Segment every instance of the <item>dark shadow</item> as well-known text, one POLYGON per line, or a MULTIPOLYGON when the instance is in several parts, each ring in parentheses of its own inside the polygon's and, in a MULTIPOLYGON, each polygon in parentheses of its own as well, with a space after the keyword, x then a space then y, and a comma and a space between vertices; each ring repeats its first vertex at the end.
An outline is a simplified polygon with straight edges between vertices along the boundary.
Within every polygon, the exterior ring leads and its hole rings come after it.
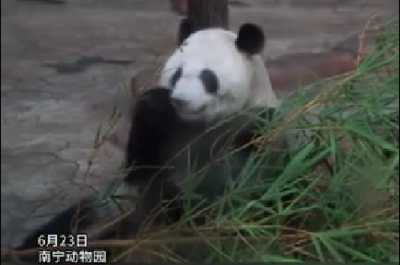
POLYGON ((232 0, 228 2, 229 5, 237 7, 248 7, 249 5, 250 4, 237 0, 232 0))
POLYGON ((106 59, 100 56, 82 56, 82 57, 77 60, 77 61, 70 63, 47 64, 43 64, 44 67, 51 68, 55 69, 58 74, 70 74, 81 73, 85 71, 90 67, 97 64, 109 64, 120 65, 125 66, 133 63, 135 61, 131 60, 122 60, 110 59, 106 59))
POLYGON ((16 1, 23 2, 36 2, 46 4, 52 4, 50 5, 59 4, 66 4, 66 2, 62 0, 18 0, 16 1))

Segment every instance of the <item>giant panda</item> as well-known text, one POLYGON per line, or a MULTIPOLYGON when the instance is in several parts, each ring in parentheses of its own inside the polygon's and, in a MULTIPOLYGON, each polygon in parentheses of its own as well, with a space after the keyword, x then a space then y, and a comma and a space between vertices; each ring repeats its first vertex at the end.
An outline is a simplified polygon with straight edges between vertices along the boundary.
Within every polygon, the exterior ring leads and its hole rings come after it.
MULTIPOLYGON (((268 75, 261 57, 265 42, 264 34, 260 27, 254 24, 246 23, 240 27, 238 34, 225 30, 216 28, 193 31, 186 31, 181 44, 166 62, 160 78, 160 86, 145 92, 135 102, 124 164, 126 172, 120 192, 140 192, 140 202, 135 202, 136 208, 124 224, 124 229, 129 229, 129 235, 138 233, 145 219, 160 203, 167 208, 167 218, 172 224, 182 219, 183 209, 179 196, 186 192, 186 187, 180 185, 180 180, 186 176, 188 167, 192 166, 187 159, 188 155, 194 158, 196 166, 212 166, 193 190, 211 200, 222 195, 229 181, 225 173, 226 165, 222 162, 213 162, 213 154, 228 146, 242 147, 257 135, 255 126, 249 120, 249 116, 240 112, 249 107, 264 118, 269 118, 279 103, 271 87, 268 75), (172 170, 161 169, 168 161, 172 166, 172 170), (184 150, 181 155, 171 158, 178 150, 184 150)), ((69 208, 28 236, 18 249, 23 249, 37 247, 37 239, 39 235, 54 234, 69 234, 86 229, 112 213, 107 207, 94 208, 92 199, 88 198, 69 208)), ((254 144, 241 149, 232 156, 235 164, 229 175, 234 178, 239 176, 242 167, 257 148, 254 144)), ((284 151, 271 155, 277 163, 284 161, 284 151)), ((285 139, 276 142, 277 150, 285 150, 285 139)), ((204 219, 200 216, 199 223, 204 223, 204 219)), ((113 232, 104 236, 116 236, 113 232)), ((128 203, 128 209, 133 207, 128 203)))
MULTIPOLYGON (((220 122, 226 118, 239 113, 245 109, 249 108, 256 112, 261 109, 263 118, 270 118, 270 114, 278 107, 280 103, 272 89, 268 73, 265 67, 261 54, 265 45, 265 38, 262 30, 259 26, 248 23, 242 24, 237 35, 233 32, 218 28, 201 29, 186 18, 182 20, 178 40, 179 47, 167 60, 161 72, 160 87, 170 90, 169 100, 172 107, 166 108, 174 111, 176 116, 167 114, 164 120, 167 128, 158 128, 157 135, 153 135, 152 145, 161 146, 168 142, 168 147, 163 149, 168 151, 168 155, 163 154, 159 160, 164 162, 154 161, 154 153, 161 153, 151 150, 152 166, 157 168, 165 163, 165 157, 169 157, 183 149, 192 139, 197 138, 197 142, 190 145, 191 151, 184 152, 180 158, 190 155, 199 159, 197 167, 202 167, 210 158, 210 144, 219 137, 220 145, 224 145, 232 135, 231 133, 221 137, 224 131, 228 129, 236 131, 249 119, 246 115, 238 115, 230 121, 204 136, 204 131, 220 122), (174 138, 165 141, 166 136, 174 138), (180 125, 174 126, 173 120, 180 125), (200 132, 203 136, 198 139, 200 132)), ((201 194, 210 196, 221 193, 227 179, 219 178, 215 181, 213 175, 220 174, 221 166, 216 164, 210 171, 210 176, 205 176, 203 181, 199 183, 197 189, 201 194), (210 184, 215 186, 210 190, 210 184)), ((156 175, 159 170, 143 169, 127 175, 127 181, 140 180, 145 184, 151 176, 156 175), (146 171, 147 173, 137 173, 146 171)), ((252 131, 248 126, 235 135, 233 145, 238 147, 250 140, 253 135, 252 131)), ((138 144, 128 143, 128 151, 133 149, 129 146, 140 145, 146 143, 136 160, 140 160, 139 165, 146 164, 142 155, 150 144, 145 140, 136 140, 138 144)), ((248 148, 244 153, 240 152, 234 157, 240 160, 239 165, 243 165, 249 156, 248 148)), ((187 161, 180 161, 179 158, 174 160, 176 167, 188 168, 187 161)), ((156 190, 160 188, 158 181, 165 179, 162 172, 152 187, 157 186, 156 190)), ((285 141, 280 140, 275 144, 284 150, 285 141)), ((169 216, 172 220, 177 221, 181 215, 175 211, 175 216, 169 216)), ((136 159, 127 156, 127 167, 136 159)), ((168 186, 172 177, 168 174, 168 186)), ((179 179, 179 174, 172 174, 179 179)), ((159 100, 149 100, 155 103, 159 100)), ((145 115, 150 118, 154 115, 145 115)), ((147 131, 146 135, 153 134, 147 131)))

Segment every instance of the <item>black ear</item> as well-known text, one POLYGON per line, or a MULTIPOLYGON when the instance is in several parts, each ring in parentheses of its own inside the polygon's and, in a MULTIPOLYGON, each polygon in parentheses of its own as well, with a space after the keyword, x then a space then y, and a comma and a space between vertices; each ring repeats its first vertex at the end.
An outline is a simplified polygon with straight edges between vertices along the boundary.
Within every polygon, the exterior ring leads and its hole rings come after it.
POLYGON ((262 29, 258 26, 254 24, 249 23, 245 23, 240 27, 236 41, 236 45, 239 50, 244 53, 246 53, 250 55, 261 53, 264 48, 265 42, 265 37, 262 29))
POLYGON ((195 23, 194 23, 190 20, 187 18, 183 18, 180 23, 178 31, 178 36, 177 45, 179 46, 192 34, 196 31, 196 28, 195 23))

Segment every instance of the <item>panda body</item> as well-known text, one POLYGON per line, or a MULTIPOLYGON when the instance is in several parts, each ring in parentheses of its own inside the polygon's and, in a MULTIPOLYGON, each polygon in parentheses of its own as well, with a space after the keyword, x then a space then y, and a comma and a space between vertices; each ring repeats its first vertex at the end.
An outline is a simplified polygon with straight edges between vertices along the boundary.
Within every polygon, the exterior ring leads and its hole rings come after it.
MULTIPOLYGON (((271 87, 270 80, 261 56, 265 43, 265 38, 261 29, 256 25, 248 23, 241 25, 238 34, 227 30, 216 28, 204 29, 196 32, 190 30, 191 26, 189 19, 183 19, 186 36, 180 36, 180 45, 166 62, 161 74, 160 85, 170 91, 169 99, 157 104, 164 109, 164 113, 176 113, 168 118, 159 118, 165 120, 168 128, 160 128, 151 131, 163 132, 163 136, 153 137, 159 139, 163 139, 165 133, 173 138, 163 141, 163 144, 156 144, 155 147, 163 147, 150 152, 160 154, 166 150, 171 151, 166 157, 170 157, 182 149, 201 133, 222 120, 243 111, 246 107, 255 108, 261 107, 275 109, 279 103, 271 87), (170 121, 175 120, 178 125, 170 121), (162 145, 168 143, 167 147, 162 145)), ((239 118, 223 126, 221 130, 202 137, 199 144, 194 142, 190 147, 196 152, 195 156, 199 159, 198 164, 203 165, 212 160, 209 156, 211 144, 218 138, 224 138, 224 134, 227 129, 237 130, 244 119, 239 118)), ((201 182, 199 187, 204 187, 202 194, 206 195, 219 193, 226 182, 225 177, 220 177, 214 181, 215 187, 210 186, 209 178, 205 176, 205 181, 201 182), (219 181, 223 185, 217 185, 219 181)), ((148 170, 149 173, 141 175, 138 171, 127 179, 147 179, 154 174, 153 170, 148 170)), ((235 138, 234 145, 239 146, 244 143, 245 135, 252 135, 248 130, 235 138)), ((238 163, 243 165, 248 157, 248 153, 240 152, 233 157, 238 158, 238 163)), ((175 168, 186 169, 191 166, 188 161, 176 161, 175 168)), ((212 176, 221 169, 221 165, 214 165, 210 171, 212 176)), ((182 174, 173 174, 167 177, 187 175, 187 171, 182 174)), ((135 157, 143 165, 142 157, 135 157)), ((127 161, 128 165, 134 162, 132 158, 127 161)), ((136 140, 141 144, 147 140, 136 140)), ((227 139, 219 139, 223 144, 227 139)), ((222 148, 217 146, 216 151, 222 148)), ((232 175, 238 175, 237 171, 232 175)), ((252 139, 247 137, 246 141, 252 139)), ((138 126, 144 128, 147 126, 138 126)))
MULTIPOLYGON (((265 107, 273 109, 280 104, 271 88, 268 74, 261 57, 265 39, 261 29, 257 25, 243 24, 238 34, 220 29, 208 29, 188 34, 182 44, 168 59, 161 74, 160 87, 146 92, 135 103, 128 143, 126 147, 125 167, 128 172, 119 191, 138 190, 142 197, 124 227, 131 233, 137 233, 148 214, 163 201, 171 202, 174 207, 170 207, 168 218, 174 222, 179 221, 183 214, 180 202, 176 200, 189 186, 181 185, 181 181, 188 177, 188 169, 193 165, 186 157, 192 157, 197 166, 211 166, 204 178, 194 191, 211 199, 222 194, 230 177, 235 178, 239 176, 243 166, 255 147, 244 148, 231 157, 236 161, 236 166, 229 174, 225 175, 226 164, 214 160, 215 154, 226 146, 240 147, 248 142, 255 136, 254 127, 247 124, 249 117, 244 115, 234 116, 247 107, 265 107), (166 165, 171 165, 173 170, 159 170, 166 165), (182 154, 171 160, 170 158, 183 149, 182 154), (216 126, 226 119, 230 120, 220 126, 216 126), (214 130, 208 130, 215 125, 214 130)), ((100 221, 105 212, 100 213, 90 205, 91 200, 86 199, 82 202, 74 205, 28 236, 19 249, 36 247, 37 235, 47 234, 74 233, 71 223, 85 215, 84 222, 79 226, 80 231, 100 221)), ((277 144, 284 147, 285 140, 277 144)))

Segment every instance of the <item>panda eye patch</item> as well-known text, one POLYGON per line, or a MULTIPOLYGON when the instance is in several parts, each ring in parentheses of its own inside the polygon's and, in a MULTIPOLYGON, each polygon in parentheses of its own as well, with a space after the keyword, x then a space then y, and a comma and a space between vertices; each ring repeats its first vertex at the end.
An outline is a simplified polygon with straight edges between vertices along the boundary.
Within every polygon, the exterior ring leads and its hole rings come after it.
POLYGON ((182 69, 180 66, 172 76, 170 80, 170 85, 171 87, 175 86, 175 85, 180 78, 181 78, 182 74, 182 69))
POLYGON ((199 77, 203 84, 206 91, 209 93, 213 94, 217 92, 219 88, 219 83, 218 79, 216 75, 212 70, 208 69, 203 69, 205 70, 202 70, 199 77))

